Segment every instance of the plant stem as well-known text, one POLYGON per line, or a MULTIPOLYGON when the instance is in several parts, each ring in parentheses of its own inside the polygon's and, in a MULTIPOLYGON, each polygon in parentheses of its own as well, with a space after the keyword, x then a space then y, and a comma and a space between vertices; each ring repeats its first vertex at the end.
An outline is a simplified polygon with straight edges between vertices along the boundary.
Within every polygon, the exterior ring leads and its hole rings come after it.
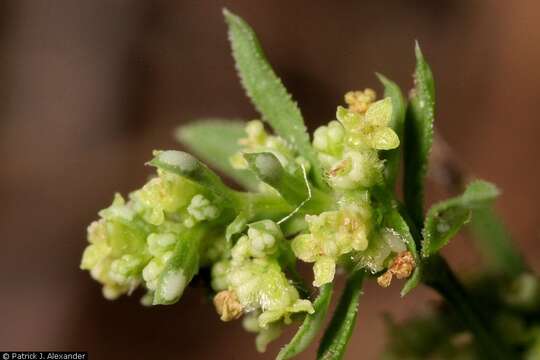
POLYGON ((494 330, 485 316, 443 258, 438 255, 434 255, 425 262, 424 275, 423 282, 436 291, 450 304, 473 333, 479 346, 482 357, 493 359, 512 359, 516 357, 510 352, 505 343, 498 333, 494 330))

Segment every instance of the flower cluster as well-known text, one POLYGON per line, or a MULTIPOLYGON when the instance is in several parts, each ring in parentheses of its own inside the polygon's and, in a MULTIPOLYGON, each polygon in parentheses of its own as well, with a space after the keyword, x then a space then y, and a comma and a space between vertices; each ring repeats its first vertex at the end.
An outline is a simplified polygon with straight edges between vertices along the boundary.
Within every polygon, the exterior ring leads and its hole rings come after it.
POLYGON ((125 293, 130 293, 143 283, 149 294, 144 300, 155 304, 157 296, 166 302, 171 302, 180 297, 189 279, 198 269, 198 259, 169 267, 169 271, 165 274, 166 266, 179 256, 175 253, 180 249, 194 248, 199 252, 201 236, 195 224, 215 220, 220 210, 210 202, 208 192, 197 184, 166 170, 158 169, 158 174, 139 190, 130 194, 128 203, 117 193, 111 206, 99 212, 101 219, 91 224, 88 229, 88 239, 90 244, 84 252, 81 264, 82 269, 89 270, 94 278, 103 284, 104 297, 114 299, 125 293), (159 287, 160 292, 159 296, 155 294, 159 287))
POLYGON ((243 191, 229 186, 208 166, 189 153, 178 151, 156 151, 149 164, 157 169, 157 175, 125 199, 117 193, 111 206, 99 212, 100 219, 88 226, 88 245, 82 256, 81 268, 103 285, 103 295, 110 300, 139 289, 146 291, 141 301, 145 305, 165 305, 177 302, 192 279, 204 268, 200 282, 213 296, 214 308, 223 322, 241 319, 245 329, 256 334, 256 347, 261 352, 293 321, 304 320, 294 338, 278 353, 278 360, 288 360, 307 348, 323 325, 331 302, 336 274, 343 274, 347 283, 319 347, 317 359, 342 359, 354 326, 364 279, 372 277, 385 289, 396 279, 407 279, 400 294, 405 295, 422 282, 439 292, 451 305, 454 315, 445 310, 436 316, 396 331, 396 342, 388 347, 390 358, 424 358, 429 355, 501 358, 512 358, 510 348, 535 360, 540 354, 540 329, 535 319, 540 318, 540 283, 509 244, 504 228, 488 208, 499 193, 495 185, 479 180, 468 185, 463 194, 433 205, 427 212, 424 208, 424 184, 433 137, 435 87, 432 73, 417 44, 414 86, 406 100, 396 84, 379 74, 386 98, 378 99, 373 89, 345 93, 346 107, 338 106, 335 119, 315 130, 311 140, 298 107, 269 65, 252 29, 241 18, 225 10, 233 56, 244 89, 263 119, 245 123, 212 119, 182 127, 177 136, 199 157, 236 182, 243 191), (472 229, 486 239, 494 240, 493 254, 509 283, 500 293, 492 294, 496 286, 472 288, 472 299, 438 253, 473 215, 482 219, 472 229), (403 156, 403 200, 394 192, 403 156), (313 272, 305 281, 296 267, 309 262, 313 272), (409 147, 398 149, 405 131, 409 147), (477 308, 474 298, 480 299, 485 309, 477 308))
MULTIPOLYGON (((336 195, 337 210, 326 211, 319 214, 305 216, 310 232, 296 236, 292 244, 294 253, 301 260, 314 263, 314 285, 319 286, 332 281, 334 277, 336 264, 343 255, 352 254, 356 262, 356 266, 367 268, 374 273, 381 271, 391 255, 407 251, 403 240, 395 234, 389 235, 389 230, 377 229, 377 221, 374 217, 370 190, 382 183, 384 164, 377 151, 395 149, 399 144, 399 139, 394 131, 389 127, 392 111, 392 105, 389 98, 377 101, 374 90, 367 89, 363 91, 348 92, 344 97, 350 108, 337 107, 337 121, 331 121, 328 125, 319 127, 314 134, 313 145, 327 173, 329 183, 336 195)), ((410 276, 410 272, 400 278, 410 276)))
POLYGON ((214 304, 222 320, 229 321, 244 316, 245 329, 258 333, 257 346, 262 351, 297 314, 310 314, 314 312, 312 303, 301 290, 304 286, 293 281, 287 276, 296 274, 296 260, 314 263, 314 286, 319 287, 332 281, 338 264, 345 258, 357 268, 365 268, 376 274, 386 269, 391 279, 392 262, 398 255, 407 251, 402 238, 381 225, 381 219, 374 209, 371 190, 382 183, 384 163, 377 151, 395 148, 400 143, 392 129, 388 127, 392 111, 389 99, 375 101, 374 91, 350 92, 345 97, 350 109, 338 107, 337 120, 316 130, 313 145, 326 173, 329 186, 325 193, 313 187, 307 177, 311 168, 310 163, 298 155, 293 146, 282 138, 268 134, 260 121, 250 121, 245 128, 246 137, 239 139, 240 151, 229 157, 234 168, 243 169, 251 167, 249 155, 272 154, 254 161, 261 180, 259 193, 237 192, 224 185, 216 175, 190 155, 176 151, 155 152, 151 165, 157 167, 157 176, 151 179, 140 189, 130 194, 127 202, 118 194, 110 207, 100 212, 101 219, 89 226, 89 245, 84 253, 81 268, 89 270, 94 278, 103 284, 104 294, 109 300, 131 292, 141 285, 148 293, 142 298, 145 304, 168 304, 178 300, 186 287, 201 266, 211 267, 211 289, 215 291, 214 304), (317 194, 326 200, 316 203, 317 194))

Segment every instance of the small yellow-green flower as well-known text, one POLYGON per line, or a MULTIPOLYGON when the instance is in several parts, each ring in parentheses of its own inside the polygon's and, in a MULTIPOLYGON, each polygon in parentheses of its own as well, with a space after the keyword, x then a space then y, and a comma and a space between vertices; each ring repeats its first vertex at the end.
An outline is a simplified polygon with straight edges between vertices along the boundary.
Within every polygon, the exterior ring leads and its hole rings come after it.
POLYGON ((268 324, 283 318, 288 322, 292 313, 305 312, 311 313, 314 311, 311 302, 305 299, 300 299, 299 294, 295 287, 289 282, 277 261, 273 259, 253 259, 230 268, 227 278, 230 290, 234 291, 246 312, 257 310, 262 311, 258 318, 259 326, 265 328, 268 324))
POLYGON ((277 224, 269 220, 263 220, 249 225, 246 235, 240 237, 229 253, 232 258, 215 263, 212 269, 212 287, 217 291, 228 291, 228 298, 233 298, 237 300, 241 306, 244 313, 258 312, 258 327, 265 328, 279 319, 289 323, 291 314, 301 312, 314 312, 312 305, 309 300, 301 299, 297 290, 289 281, 285 275, 279 260, 281 253, 287 250, 281 230, 277 224))
POLYGON ((389 125, 392 114, 392 105, 390 97, 370 104, 365 114, 360 114, 339 106, 336 114, 337 118, 345 128, 347 133, 347 145, 353 148, 362 149, 389 150, 399 146, 399 139, 397 135, 389 125))
POLYGON ((103 284, 103 293, 106 298, 113 299, 136 288, 141 281, 141 271, 150 257, 145 247, 146 237, 151 229, 137 215, 131 203, 126 203, 122 197, 117 194, 111 206, 100 212, 101 219, 92 223, 88 228, 88 240, 90 244, 84 251, 81 263, 81 269, 89 270, 93 278, 103 284))
POLYGON ((192 199, 200 190, 196 184, 177 175, 158 169, 158 176, 152 179, 139 190, 133 193, 132 196, 140 205, 143 209, 144 216, 146 221, 155 225, 159 225, 164 222, 167 214, 176 214, 185 209, 192 199))
POLYGON ((335 272, 336 261, 340 256, 355 251, 364 251, 368 246, 368 236, 372 226, 371 213, 369 203, 365 194, 364 198, 358 198, 354 206, 348 204, 339 210, 324 212, 319 215, 309 215, 305 217, 309 227, 309 233, 299 235, 292 241, 292 249, 296 257, 306 262, 314 262, 314 285, 318 287, 333 280, 335 272))

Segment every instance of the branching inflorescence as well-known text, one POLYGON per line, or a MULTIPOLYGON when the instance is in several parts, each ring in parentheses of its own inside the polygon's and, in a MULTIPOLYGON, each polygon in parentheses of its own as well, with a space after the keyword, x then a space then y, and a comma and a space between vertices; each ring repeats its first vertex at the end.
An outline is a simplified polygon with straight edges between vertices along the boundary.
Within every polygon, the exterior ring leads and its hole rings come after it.
POLYGON ((261 351, 280 334, 282 328, 296 320, 304 320, 294 338, 278 355, 279 359, 290 358, 306 348, 323 325, 331 299, 337 267, 347 276, 347 285, 319 349, 318 356, 325 359, 342 358, 353 327, 364 278, 374 276, 381 286, 388 287, 393 278, 405 279, 402 295, 408 293, 424 278, 422 269, 426 264, 431 270, 438 252, 470 217, 472 211, 486 206, 499 193, 493 185, 480 181, 473 182, 461 196, 436 205, 423 216, 423 185, 431 143, 434 109, 434 86, 430 70, 418 47, 414 88, 408 105, 396 84, 378 74, 385 90, 382 99, 371 89, 347 92, 344 98, 346 106, 338 106, 335 120, 315 130, 311 142, 299 110, 267 62, 253 31, 242 19, 225 10, 233 54, 243 86, 263 119, 242 124, 236 121, 204 120, 179 129, 179 139, 201 158, 239 183, 246 191, 238 191, 228 186, 206 165, 190 154, 176 150, 156 151, 148 164, 156 169, 156 176, 125 199, 117 193, 111 206, 99 212, 100 219, 88 227, 89 244, 83 255, 81 266, 103 285, 103 294, 109 300, 140 288, 147 290, 141 302, 146 305, 172 304, 179 300, 188 284, 203 266, 210 269, 215 308, 223 322, 242 318, 246 330, 257 333, 256 346, 261 351), (398 176, 402 152, 404 159, 405 204, 399 201, 394 190, 398 176), (306 282, 295 271, 299 261, 311 264, 314 276, 306 282), (274 135, 267 132, 265 122, 275 131, 274 135))

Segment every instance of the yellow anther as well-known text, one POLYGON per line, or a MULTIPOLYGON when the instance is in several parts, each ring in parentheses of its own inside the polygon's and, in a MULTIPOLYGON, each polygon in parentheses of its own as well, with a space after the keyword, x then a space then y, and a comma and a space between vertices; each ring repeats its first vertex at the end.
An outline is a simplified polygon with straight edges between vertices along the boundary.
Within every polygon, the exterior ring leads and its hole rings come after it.
POLYGON ((345 94, 345 101, 349 108, 349 110, 359 114, 362 114, 366 112, 370 104, 376 100, 376 94, 374 90, 367 88, 363 91, 351 91, 345 94))

